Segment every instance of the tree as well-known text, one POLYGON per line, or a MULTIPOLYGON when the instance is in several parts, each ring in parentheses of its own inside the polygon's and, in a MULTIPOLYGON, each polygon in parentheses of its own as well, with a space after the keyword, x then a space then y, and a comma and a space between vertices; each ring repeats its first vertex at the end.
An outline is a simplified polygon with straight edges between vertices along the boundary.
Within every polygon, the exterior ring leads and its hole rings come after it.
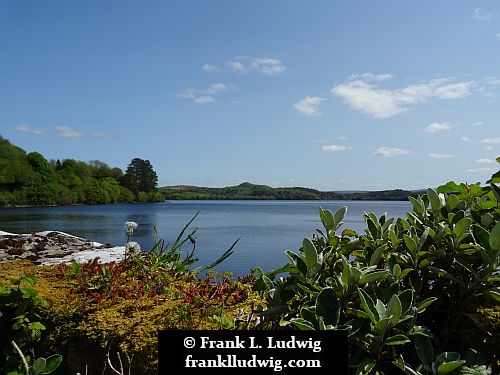
POLYGON ((127 168, 126 172, 122 180, 123 185, 130 189, 132 191, 137 194, 139 191, 148 192, 152 192, 156 190, 158 179, 157 175, 152 166, 149 160, 143 160, 139 158, 134 158, 131 162, 127 168))

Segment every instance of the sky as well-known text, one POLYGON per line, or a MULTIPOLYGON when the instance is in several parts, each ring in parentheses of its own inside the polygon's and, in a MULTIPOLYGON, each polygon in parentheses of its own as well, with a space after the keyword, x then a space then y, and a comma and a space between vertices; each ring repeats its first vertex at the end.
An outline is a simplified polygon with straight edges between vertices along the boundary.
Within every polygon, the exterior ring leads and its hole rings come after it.
POLYGON ((498 167, 494 159, 500 155, 500 5, 499 1, 435 0, 408 1, 394 0, 301 1, 297 0, 178 0, 164 1, 96 0, 74 1, 4 0, 0 2, 0 134, 23 149, 42 153, 48 159, 100 160, 124 170, 134 157, 150 160, 158 174, 160 186, 181 184, 218 187, 233 185, 246 181, 274 186, 302 186, 325 190, 352 190, 415 189, 434 187, 451 180, 462 182, 485 182, 498 167))

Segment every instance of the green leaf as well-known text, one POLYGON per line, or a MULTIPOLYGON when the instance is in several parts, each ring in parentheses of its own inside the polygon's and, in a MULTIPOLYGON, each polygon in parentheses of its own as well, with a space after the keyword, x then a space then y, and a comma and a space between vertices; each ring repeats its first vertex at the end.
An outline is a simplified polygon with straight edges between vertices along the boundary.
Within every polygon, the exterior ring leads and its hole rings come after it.
POLYGON ((340 303, 333 288, 327 287, 322 290, 318 296, 316 300, 316 315, 322 317, 326 325, 337 325, 340 315, 340 303))
POLYGON ((376 248, 372 255, 371 254, 369 265, 372 266, 378 264, 379 261, 382 255, 384 250, 384 246, 378 246, 380 247, 376 248))
POLYGON ((380 280, 386 277, 387 275, 387 271, 383 270, 379 270, 381 271, 377 271, 365 274, 360 277, 357 284, 362 285, 368 283, 372 283, 372 282, 380 280))
POLYGON ((410 342, 410 339, 406 336, 402 334, 399 334, 388 338, 384 341, 384 345, 392 346, 397 345, 403 345, 410 342))
POLYGON ((370 373, 375 366, 375 362, 371 359, 365 359, 358 367, 356 373, 356 375, 366 375, 370 374, 370 373))
POLYGON ((335 227, 335 223, 333 215, 331 211, 329 210, 324 210, 320 207, 320 217, 323 224, 325 228, 327 233, 335 227))
POLYGON ((441 364, 438 368, 438 375, 444 375, 449 373, 457 369, 462 366, 467 361, 463 360, 459 360, 457 361, 452 361, 441 364))
POLYGON ((33 371, 33 375, 42 375, 46 365, 46 360, 43 358, 39 358, 35 360, 31 369, 33 371))
POLYGON ((408 196, 408 200, 409 200, 413 207, 414 212, 418 213, 419 214, 423 214, 425 209, 425 208, 421 202, 421 201, 418 200, 411 196, 408 196))
POLYGON ((437 192, 432 189, 431 188, 427 189, 427 196, 431 204, 432 210, 436 212, 440 210, 442 206, 440 198, 437 192))
POLYGON ((417 304, 417 312, 420 313, 425 311, 427 307, 437 300, 437 298, 435 297, 430 297, 417 304))
POLYGON ((500 221, 498 222, 497 222, 493 229, 491 231, 489 237, 489 241, 490 249, 495 252, 500 252, 500 221))
POLYGON ((412 305, 413 303, 413 290, 411 289, 407 289, 405 290, 399 294, 399 298, 401 303, 402 309, 402 313, 406 313, 412 305))
POLYGON ((460 242, 464 235, 464 232, 468 229, 472 222, 472 218, 466 217, 462 219, 457 223, 455 225, 453 228, 453 231, 458 240, 459 240, 460 242))
POLYGON ((315 269, 318 263, 318 254, 316 249, 314 245, 310 239, 306 238, 303 241, 303 252, 305 257, 305 261, 308 271, 311 272, 315 269))
POLYGON ((472 234, 475 241, 475 243, 488 250, 490 249, 489 236, 490 235, 482 226, 475 224, 473 224, 471 228, 472 230, 472 234))
POLYGON ((347 206, 344 206, 339 209, 339 210, 335 212, 334 217, 335 229, 337 229, 339 227, 347 212, 347 206))
POLYGON ((296 319, 292 319, 291 322, 294 326, 300 330, 314 330, 314 328, 311 323, 301 318, 294 318, 296 319))
POLYGON ((447 209, 448 207, 449 211, 453 211, 460 203, 460 199, 455 195, 448 195, 446 201, 447 209))
POLYGON ((391 320, 392 326, 394 326, 398 324, 402 315, 402 306, 401 302, 399 298, 395 293, 391 298, 387 306, 387 310, 386 315, 388 316, 392 316, 391 320))
POLYGON ((307 275, 307 267, 303 259, 298 255, 292 252, 287 250, 285 253, 295 266, 296 266, 297 270, 305 276, 307 275))
POLYGON ((422 235, 419 239, 416 250, 418 253, 422 249, 428 237, 430 230, 429 226, 428 228, 427 226, 422 235))
POLYGON ((374 323, 379 320, 378 314, 372 299, 370 297, 364 290, 358 288, 358 292, 361 306, 363 309, 367 314, 371 321, 374 323))
POLYGON ((403 237, 405 243, 410 252, 414 254, 417 250, 417 245, 415 241, 409 236, 405 234, 403 237))
POLYGON ((343 267, 342 272, 339 278, 339 280, 341 284, 344 289, 347 289, 350 283, 350 281, 352 277, 352 269, 350 263, 346 260, 344 256, 342 256, 342 261, 343 267))
POLYGON ((399 264, 395 264, 392 270, 393 276, 397 279, 399 279, 401 274, 401 266, 400 268, 399 264))
POLYGON ((431 342, 429 338, 425 336, 421 335, 413 335, 413 340, 417 354, 420 360, 426 365, 430 366, 434 358, 434 354, 431 342))

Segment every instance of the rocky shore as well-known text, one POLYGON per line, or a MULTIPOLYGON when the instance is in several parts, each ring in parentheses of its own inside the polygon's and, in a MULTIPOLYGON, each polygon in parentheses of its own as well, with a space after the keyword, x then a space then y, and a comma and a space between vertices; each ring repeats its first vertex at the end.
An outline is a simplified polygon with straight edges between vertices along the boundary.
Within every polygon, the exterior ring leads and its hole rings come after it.
POLYGON ((26 259, 31 261, 36 264, 50 265, 73 261, 82 262, 98 257, 103 262, 118 261, 124 258, 125 246, 115 247, 109 244, 103 244, 94 242, 65 233, 57 231, 48 231, 29 234, 16 234, 0 231, 0 262, 9 261, 16 259, 26 259))

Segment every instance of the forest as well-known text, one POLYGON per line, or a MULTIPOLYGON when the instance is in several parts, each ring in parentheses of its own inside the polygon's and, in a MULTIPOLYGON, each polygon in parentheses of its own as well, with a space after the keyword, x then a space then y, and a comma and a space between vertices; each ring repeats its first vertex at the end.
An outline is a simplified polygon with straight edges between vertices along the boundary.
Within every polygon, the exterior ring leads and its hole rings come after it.
POLYGON ((150 202, 163 201, 164 197, 157 189, 158 177, 149 160, 134 158, 124 172, 119 168, 110 166, 104 162, 97 160, 87 162, 70 159, 47 160, 43 155, 37 152, 28 153, 0 136, 0 206, 49 205, 92 204, 101 204, 127 202, 150 202))

